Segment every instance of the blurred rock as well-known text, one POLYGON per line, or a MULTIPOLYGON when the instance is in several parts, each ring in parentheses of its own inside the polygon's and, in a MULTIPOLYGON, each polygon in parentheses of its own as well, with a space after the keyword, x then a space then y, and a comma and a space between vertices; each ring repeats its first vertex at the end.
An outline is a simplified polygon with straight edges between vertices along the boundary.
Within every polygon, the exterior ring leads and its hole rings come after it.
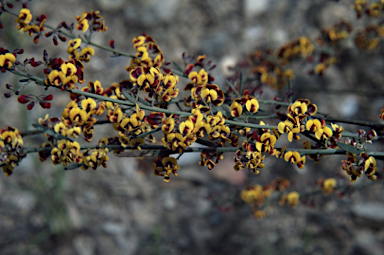
POLYGON ((354 205, 351 209, 351 211, 355 217, 357 221, 363 224, 366 224, 372 227, 383 227, 384 225, 384 205, 380 203, 370 202, 369 203, 359 202, 354 205))
POLYGON ((269 2, 271 1, 267 0, 245 0, 244 3, 244 8, 246 17, 252 17, 256 15, 260 14, 268 10, 269 2))
POLYGON ((161 199, 163 200, 162 204, 165 209, 170 210, 174 209, 176 206, 177 200, 176 202, 175 194, 170 190, 165 190, 161 195, 161 199))
POLYGON ((108 234, 113 235, 122 235, 126 232, 126 228, 124 224, 120 223, 110 222, 106 222, 101 226, 102 230, 108 234))
POLYGON ((93 238, 92 238, 88 236, 83 236, 79 235, 74 238, 72 242, 73 244, 73 246, 78 255, 91 255, 95 254, 95 250, 96 244, 93 238))
POLYGON ((123 8, 125 3, 129 2, 130 1, 120 0, 96 0, 96 3, 98 3, 102 9, 103 10, 112 11, 116 11, 123 8))
POLYGON ((354 249, 360 250, 361 254, 372 255, 381 255, 383 251, 383 244, 376 241, 374 236, 373 233, 363 230, 359 231, 356 235, 356 244, 357 248, 354 249))
POLYGON ((19 208, 24 215, 27 214, 35 207, 36 203, 36 198, 31 192, 25 191, 24 191, 13 197, 13 204, 19 208))

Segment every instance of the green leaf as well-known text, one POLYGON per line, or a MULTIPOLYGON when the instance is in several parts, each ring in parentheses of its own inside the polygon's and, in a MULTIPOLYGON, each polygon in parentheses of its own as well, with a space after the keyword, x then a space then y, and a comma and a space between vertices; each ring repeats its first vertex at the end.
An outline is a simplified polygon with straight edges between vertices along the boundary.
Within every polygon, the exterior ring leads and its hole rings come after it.
POLYGON ((184 70, 175 62, 173 62, 173 63, 178 71, 182 73, 184 73, 184 70))
POLYGON ((66 165, 68 166, 64 167, 64 170, 72 170, 80 167, 84 164, 80 164, 76 163, 77 164, 66 165))
POLYGON ((240 96, 243 92, 243 86, 244 82, 242 72, 240 72, 240 85, 239 90, 240 96))
POLYGON ((357 148, 347 144, 340 142, 336 142, 337 146, 341 149, 347 152, 349 152, 353 154, 360 154, 360 153, 365 151, 358 149, 357 148))
MULTIPOLYGON (((126 91, 124 90, 123 89, 122 93, 128 100, 134 104, 136 104, 136 102, 137 102, 135 98, 126 91)), ((141 98, 138 98, 140 103, 143 103, 144 105, 151 106, 151 104, 145 100, 141 98)))

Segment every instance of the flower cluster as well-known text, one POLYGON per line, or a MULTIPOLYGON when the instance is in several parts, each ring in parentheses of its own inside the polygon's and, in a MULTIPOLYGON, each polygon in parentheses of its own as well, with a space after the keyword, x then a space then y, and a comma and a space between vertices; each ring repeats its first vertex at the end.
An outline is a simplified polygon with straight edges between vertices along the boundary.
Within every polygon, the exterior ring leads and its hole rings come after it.
POLYGON ((155 166, 154 175, 158 176, 162 176, 164 177, 164 181, 169 182, 169 177, 170 179, 171 174, 174 174, 176 176, 178 175, 177 170, 181 169, 179 168, 181 167, 177 165, 177 161, 175 158, 171 157, 157 157, 159 158, 155 159, 154 164, 155 166))
POLYGON ((348 155, 348 159, 346 160, 342 160, 342 166, 343 168, 350 177, 350 180, 353 182, 364 173, 369 179, 373 180, 373 181, 377 179, 377 175, 375 174, 377 169, 376 164, 376 160, 373 156, 369 156, 369 155, 365 153, 361 153, 358 157, 354 154, 350 153, 348 155))
POLYGON ((93 125, 97 122, 97 119, 92 117, 94 114, 99 115, 103 114, 105 107, 103 103, 97 103, 93 98, 87 98, 89 99, 84 99, 77 103, 76 100, 70 101, 64 109, 62 113, 62 120, 53 127, 56 132, 68 137, 78 137, 82 131, 86 141, 92 141, 94 132, 95 130, 93 125))
MULTIPOLYGON (((260 208, 265 202, 267 199, 271 199, 272 192, 282 192, 290 186, 290 182, 287 179, 281 178, 271 182, 271 183, 264 186, 256 185, 249 187, 243 189, 240 195, 241 199, 246 203, 253 208, 254 212, 254 217, 258 219, 265 217, 266 213, 260 208)), ((291 192, 289 196, 285 195, 283 194, 280 198, 280 203, 285 203, 288 199, 288 204, 292 206, 297 205, 298 201, 298 196, 295 200, 295 192, 291 192), (288 198, 289 197, 289 201, 288 198)))
POLYGON ((364 16, 364 14, 365 14, 370 17, 379 17, 384 9, 384 1, 380 0, 369 4, 366 0, 355 0, 355 1, 352 7, 356 12, 357 19, 358 18, 360 18, 364 16))
POLYGON ((21 134, 18 129, 12 127, 3 128, 0 132, 0 164, 2 167, 2 169, 6 176, 10 176, 13 172, 13 168, 17 166, 20 161, 26 156, 21 150, 21 148, 23 145, 23 140, 21 134))
POLYGON ((89 12, 83 12, 80 16, 76 16, 76 19, 78 23, 76 26, 76 30, 81 30, 83 33, 87 31, 90 27, 92 32, 93 31, 100 32, 104 32, 109 28, 105 25, 105 21, 103 17, 101 16, 99 11, 93 11, 93 10, 89 12))
POLYGON ((179 95, 179 89, 175 87, 179 81, 179 77, 171 72, 168 68, 163 68, 166 73, 162 73, 160 69, 164 62, 164 57, 162 51, 153 38, 144 34, 133 39, 134 48, 137 52, 135 58, 132 58, 131 65, 126 67, 126 69, 130 74, 130 81, 132 88, 136 93, 140 90, 148 94, 149 98, 153 98, 159 102, 167 102, 179 95))
POLYGON ((156 67, 160 68, 164 62, 164 56, 162 51, 154 39, 150 36, 145 34, 136 37, 132 40, 135 51, 137 50, 136 57, 132 59, 130 67, 126 67, 127 71, 131 71, 134 67, 139 66, 150 68, 151 67, 156 67))
POLYGON ((106 161, 109 161, 109 157, 107 155, 109 151, 109 149, 107 148, 101 148, 97 149, 93 149, 91 154, 89 149, 83 153, 83 163, 84 163, 81 168, 86 171, 90 166, 95 171, 97 167, 101 165, 105 168, 107 167, 106 161))
POLYGON ((258 111, 259 107, 259 103, 257 99, 256 98, 249 95, 247 95, 241 98, 236 98, 232 103, 230 107, 231 115, 233 117, 238 117, 242 114, 244 110, 246 110, 251 113, 255 113, 258 111))
MULTIPOLYGON (((246 150, 246 154, 242 156, 242 150, 237 150, 234 158, 235 160, 235 165, 234 169, 237 171, 246 168, 253 171, 255 174, 259 174, 259 169, 265 168, 264 167, 263 159, 264 160, 266 156, 261 154, 265 152, 269 154, 278 156, 279 154, 274 147, 279 135, 273 128, 275 134, 271 133, 271 129, 259 129, 258 131, 250 132, 250 129, 240 131, 244 136, 248 138, 247 141, 242 144, 243 149, 246 150)), ((266 125, 261 120, 260 125, 266 125)))
POLYGON ((39 17, 38 17, 33 20, 32 14, 31 14, 29 9, 25 8, 24 8, 20 10, 20 13, 17 19, 15 20, 18 24, 17 30, 18 29, 19 30, 23 29, 23 32, 28 32, 29 36, 31 36, 35 35, 35 36, 33 40, 36 44, 38 42, 42 32, 46 29, 44 26, 45 20, 46 22, 47 17, 44 13, 39 17))
POLYGON ((370 51, 378 47, 379 44, 381 39, 384 35, 384 24, 378 25, 374 24, 366 27, 356 35, 355 40, 355 42, 356 46, 360 48, 365 50, 370 51))
POLYGON ((204 63, 206 56, 204 55, 198 56, 195 61, 195 57, 188 56, 188 57, 183 54, 184 63, 186 66, 184 72, 188 77, 190 81, 184 88, 185 91, 191 91, 190 97, 186 98, 184 96, 184 102, 187 107, 192 106, 193 109, 200 108, 204 108, 208 112, 212 106, 218 106, 223 104, 225 99, 223 91, 219 87, 218 85, 210 83, 215 79, 205 70, 211 70, 215 68, 215 65, 211 66, 210 60, 208 63, 204 63), (199 71, 193 70, 195 67, 200 69, 199 71), (191 105, 192 99, 193 103, 191 105))
POLYGON ((263 204, 265 199, 270 197, 271 195, 271 191, 269 187, 263 187, 260 185, 256 185, 242 190, 241 195, 241 199, 248 204, 252 206, 253 205, 259 205, 263 204))
POLYGON ((299 58, 305 58, 311 55, 314 49, 314 46, 307 37, 301 37, 298 39, 294 40, 280 48, 280 49, 277 54, 277 55, 279 59, 282 63, 286 64, 293 61, 294 59, 299 58))
MULTIPOLYGON (((381 154, 368 152, 364 144, 372 143, 377 134, 374 130, 367 132, 359 130, 357 134, 343 133, 343 127, 328 122, 317 113, 317 106, 306 99, 298 99, 290 104, 294 92, 290 85, 295 76, 290 66, 296 61, 311 63, 310 73, 321 75, 337 61, 344 42, 352 35, 352 25, 344 20, 329 28, 324 28, 314 43, 307 37, 301 37, 290 42, 275 51, 269 49, 256 51, 249 55, 246 62, 242 62, 232 69, 234 75, 227 80, 228 88, 216 83, 210 72, 215 66, 202 55, 196 57, 183 55, 184 67, 175 64, 174 73, 165 61, 163 53, 156 41, 150 36, 145 34, 135 37, 132 41, 135 54, 131 55, 114 49, 114 41, 110 40, 110 48, 98 45, 91 40, 92 32, 106 32, 105 21, 98 11, 84 12, 76 18, 78 24, 67 25, 64 21, 55 28, 45 25, 46 15, 34 18, 25 5, 16 18, 18 28, 35 36, 34 41, 38 42, 43 31, 50 29, 44 36, 53 36, 53 43, 57 45, 57 37, 64 42, 71 37, 66 47, 68 62, 60 58, 49 58, 45 49, 42 62, 30 57, 20 62, 16 55, 24 52, 18 49, 12 52, 0 47, 0 67, 3 72, 10 71, 25 77, 20 82, 24 85, 13 88, 9 83, 5 87, 12 91, 4 95, 8 98, 14 94, 18 96, 18 101, 31 109, 37 100, 43 108, 50 108, 52 95, 21 94, 22 89, 30 83, 45 85, 46 90, 56 87, 69 92, 71 100, 63 110, 60 118, 46 116, 33 126, 48 136, 48 141, 32 151, 39 151, 40 160, 52 159, 53 164, 63 164, 68 169, 80 167, 84 170, 91 168, 95 170, 100 166, 106 167, 110 149, 122 156, 124 150, 135 149, 143 153, 147 150, 154 150, 154 175, 162 176, 167 183, 172 174, 177 177, 178 159, 170 155, 201 151, 200 165, 212 170, 224 156, 224 152, 234 152, 235 171, 246 168, 258 175, 265 166, 265 156, 269 155, 303 168, 306 162, 306 155, 317 162, 323 154, 346 154, 348 159, 342 161, 342 166, 353 182, 364 173, 371 180, 378 179, 376 160, 382 158, 381 154), (98 80, 83 86, 77 84, 84 84, 84 64, 90 61, 95 52, 94 47, 111 51, 114 57, 124 56, 131 57, 131 62, 126 68, 125 78, 104 88, 98 80), (110 137, 103 137, 96 146, 81 147, 76 140, 81 134, 86 142, 92 142, 96 123, 112 125, 117 134, 110 137), (289 143, 303 135, 316 143, 305 141, 303 150, 276 146, 278 139, 286 133, 289 143), (283 99, 277 97, 272 101, 258 99, 263 94, 262 85, 281 90, 287 83, 289 88, 283 99), (33 67, 44 65, 45 80, 28 73, 29 65, 33 67), (287 113, 274 112, 268 115, 264 114, 268 109, 263 104, 275 104, 275 110, 287 105, 287 113), (267 125, 259 118, 279 118, 277 127, 267 125), (187 93, 178 101, 180 82, 182 77, 186 80, 184 89, 187 93), (97 117, 106 112, 107 121, 98 121, 97 117), (193 142, 207 147, 189 148, 193 142), (155 133, 160 135, 159 145, 155 145, 155 133), (245 78, 242 68, 248 68, 249 73, 245 78), (172 111, 172 103, 179 107, 177 112, 172 111), (76 30, 82 31, 86 35, 76 35, 76 30), (341 139, 342 134, 353 138, 341 139)), ((243 201, 252 206, 256 218, 264 218, 263 204, 277 199, 281 205, 285 204, 295 207, 300 203, 300 195, 298 191, 282 192, 290 185, 288 180, 280 179, 264 186, 258 185, 243 190, 241 194, 243 201), (271 196, 272 191, 281 191, 275 196, 271 196)), ((0 164, 8 177, 14 168, 30 149, 22 148, 23 142, 20 132, 14 128, 8 127, 0 131, 0 164)), ((377 47, 384 34, 384 25, 382 21, 356 32, 355 45, 360 49, 371 50, 377 47)), ((365 13, 370 17, 379 17, 383 11, 384 1, 369 4, 362 0, 356 0, 354 7, 360 18, 365 13)), ((334 178, 318 181, 323 193, 328 195, 338 188, 334 178)), ((379 117, 384 120, 384 109, 379 117)), ((380 124, 373 125, 382 128, 380 124)))
MULTIPOLYGON (((274 55, 278 54, 269 50, 261 51, 263 50, 259 50, 252 53, 248 56, 246 66, 250 65, 251 67, 249 77, 252 80, 256 80, 256 81, 269 86, 276 89, 280 89, 287 84, 287 82, 294 79, 294 75, 291 69, 287 68, 285 64, 284 64, 274 55)), ((257 88, 252 88, 251 92, 252 92, 257 88)))
POLYGON ((64 139, 63 139, 58 142, 57 146, 52 149, 51 151, 51 155, 52 163, 55 165, 63 163, 63 166, 65 166, 69 163, 75 162, 76 163, 82 163, 83 159, 80 146, 78 142, 72 142, 68 140, 64 139))
POLYGON ((94 49, 91 46, 85 47, 81 49, 81 44, 82 40, 79 38, 78 38, 68 41, 68 44, 67 53, 70 54, 69 58, 70 60, 75 59, 86 62, 89 62, 90 58, 90 56, 93 56, 95 52, 94 53, 94 49))
POLYGON ((343 20, 335 24, 330 28, 323 28, 320 35, 316 40, 319 45, 322 46, 337 46, 343 41, 349 37, 353 29, 351 24, 347 21, 343 20))
POLYGON ((278 125, 278 130, 281 134, 288 133, 288 139, 291 143, 292 139, 299 140, 300 138, 298 134, 305 131, 305 129, 312 132, 318 132, 318 139, 323 138, 323 134, 325 139, 328 135, 328 137, 332 135, 332 131, 327 127, 325 127, 323 123, 318 126, 313 127, 313 119, 305 125, 306 120, 317 113, 317 105, 313 104, 308 100, 298 99, 293 104, 288 107, 287 114, 280 117, 285 117, 285 120, 280 122, 278 125))
POLYGON ((82 83, 84 82, 82 69, 84 68, 81 62, 77 61, 73 59, 69 61, 64 61, 60 58, 54 58, 56 59, 51 59, 48 65, 49 68, 45 69, 46 77, 47 78, 44 82, 46 86, 52 86, 61 87, 62 90, 69 89, 73 89, 76 83, 82 83))

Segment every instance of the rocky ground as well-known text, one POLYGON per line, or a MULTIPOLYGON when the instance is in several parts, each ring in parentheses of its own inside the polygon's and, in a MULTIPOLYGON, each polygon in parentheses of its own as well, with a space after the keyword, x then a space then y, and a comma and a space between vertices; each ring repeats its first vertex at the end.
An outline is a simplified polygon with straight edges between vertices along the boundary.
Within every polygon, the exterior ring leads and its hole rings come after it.
MULTIPOLYGON (((259 221, 253 218, 251 208, 239 199, 241 190, 249 185, 270 183, 273 178, 285 177, 293 183, 291 190, 314 190, 318 178, 337 177, 340 182, 347 183, 342 174, 340 161, 343 157, 329 156, 316 165, 311 161, 307 163, 304 171, 270 157, 265 160, 266 167, 260 175, 233 170, 233 155, 229 155, 211 171, 198 166, 199 156, 183 158, 178 176, 167 183, 151 174, 150 157, 140 161, 133 158, 117 158, 112 155, 107 169, 63 171, 62 167, 40 162, 37 157, 29 156, 21 162, 11 177, 0 176, 0 254, 77 254, 81 255, 100 254, 352 254, 382 254, 384 249, 384 200, 382 183, 341 197, 334 194, 307 199, 307 204, 291 208, 272 204, 266 208, 267 217, 259 221), (220 208, 233 208, 224 213, 220 208)), ((242 59, 254 49, 265 47, 276 48, 302 34, 315 39, 320 27, 329 26, 343 18, 354 20, 354 14, 350 7, 352 1, 295 0, 289 1, 269 0, 211 0, 201 1, 153 0, 131 1, 117 0, 71 1, 52 1, 44 0, 27 3, 34 14, 47 13, 48 24, 55 25, 64 20, 70 22, 84 11, 100 10, 109 28, 106 33, 95 35, 94 39, 98 44, 106 45, 113 38, 118 49, 133 53, 131 39, 145 32, 158 41, 167 61, 181 63, 181 54, 185 52, 190 55, 205 54, 218 66, 213 74, 218 85, 225 86, 224 76, 228 71, 227 67, 242 59)), ((296 98, 308 98, 318 105, 320 111, 339 117, 377 121, 382 107, 384 63, 381 50, 361 54, 351 46, 346 48, 341 62, 327 71, 323 77, 308 76, 302 66, 293 67, 298 74, 293 86, 296 98), (356 93, 356 89, 366 89, 366 94, 356 93)), ((17 126, 21 131, 32 130, 30 124, 46 114, 59 116, 68 99, 55 93, 55 107, 47 111, 36 108, 29 112, 15 98, 1 99, 0 126, 17 126)), ((42 38, 39 44, 31 45, 32 38, 16 31, 8 32, 8 27, 15 27, 14 18, 3 14, 0 19, 6 28, 0 30, 0 47, 25 49, 25 57, 41 57, 44 48, 53 57, 65 57, 66 43, 61 43, 56 47, 47 39, 42 38)), ((103 84, 111 84, 127 77, 124 67, 130 63, 126 58, 110 58, 108 53, 96 49, 96 54, 85 69, 87 81, 99 80, 103 84)), ((6 92, 5 83, 17 84, 17 78, 7 73, 0 73, 1 93, 6 92)), ((266 89, 263 99, 270 99, 281 92, 266 89)), ((43 142, 43 138, 32 137, 26 143, 43 142)), ((353 22, 357 27, 368 20, 353 22)), ((30 85, 29 92, 41 89, 30 85)), ((345 125, 346 130, 354 131, 353 126, 345 125)), ((366 177, 360 183, 370 182, 366 177)), ((380 145, 374 149, 382 150, 380 145)))

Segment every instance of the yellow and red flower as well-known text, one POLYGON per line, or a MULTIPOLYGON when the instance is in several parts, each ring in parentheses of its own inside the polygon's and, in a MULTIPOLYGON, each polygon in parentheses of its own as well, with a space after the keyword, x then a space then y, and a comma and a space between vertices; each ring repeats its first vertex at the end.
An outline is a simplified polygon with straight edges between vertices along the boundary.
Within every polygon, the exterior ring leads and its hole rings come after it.
POLYGON ((16 58, 14 54, 8 53, 4 53, 6 54, 1 54, 0 57, 0 67, 11 68, 16 61, 16 58))
POLYGON ((177 165, 177 161, 175 158, 171 157, 160 157, 156 159, 155 158, 154 164, 155 166, 154 175, 159 176, 164 176, 164 180, 165 182, 169 182, 170 177, 172 173, 176 176, 178 175, 176 171, 180 169, 180 166, 177 165))

